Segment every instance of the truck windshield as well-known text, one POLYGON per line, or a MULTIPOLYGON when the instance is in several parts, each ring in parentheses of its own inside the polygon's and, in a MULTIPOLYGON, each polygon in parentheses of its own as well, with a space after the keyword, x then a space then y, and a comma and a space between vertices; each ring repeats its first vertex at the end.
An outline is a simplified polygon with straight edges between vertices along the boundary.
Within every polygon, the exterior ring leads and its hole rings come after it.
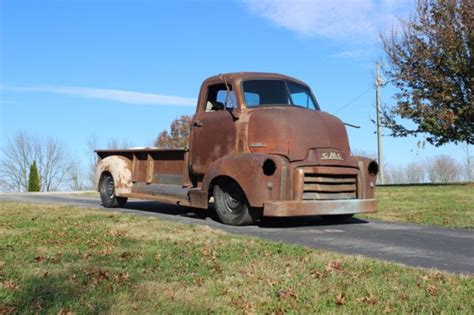
POLYGON ((243 83, 244 96, 247 107, 268 106, 297 106, 315 110, 319 110, 317 103, 314 99, 310 90, 306 86, 287 80, 272 80, 248 80, 243 83))

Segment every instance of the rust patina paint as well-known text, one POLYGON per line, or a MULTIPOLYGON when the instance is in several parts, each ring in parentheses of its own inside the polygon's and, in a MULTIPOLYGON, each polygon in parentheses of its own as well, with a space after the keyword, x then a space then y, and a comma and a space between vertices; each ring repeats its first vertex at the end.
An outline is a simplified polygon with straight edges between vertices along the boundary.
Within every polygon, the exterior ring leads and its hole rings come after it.
POLYGON ((114 176, 117 196, 156 200, 202 208, 207 208, 212 186, 218 178, 226 177, 234 180, 242 189, 251 207, 264 207, 263 214, 267 216, 282 216, 332 214, 348 214, 375 211, 375 186, 376 174, 369 174, 369 165, 376 162, 368 158, 352 156, 345 127, 341 120, 326 112, 293 106, 265 106, 247 107, 244 98, 243 83, 247 80, 282 80, 299 84, 310 89, 305 83, 293 78, 279 74, 243 72, 212 76, 204 81, 201 88, 194 117, 189 149, 163 150, 152 148, 121 150, 97 150, 100 159, 97 166, 97 181, 105 170, 114 176), (234 108, 207 112, 209 86, 222 85, 236 94, 234 108), (270 175, 263 173, 263 164, 269 160, 275 165, 275 172, 270 175))

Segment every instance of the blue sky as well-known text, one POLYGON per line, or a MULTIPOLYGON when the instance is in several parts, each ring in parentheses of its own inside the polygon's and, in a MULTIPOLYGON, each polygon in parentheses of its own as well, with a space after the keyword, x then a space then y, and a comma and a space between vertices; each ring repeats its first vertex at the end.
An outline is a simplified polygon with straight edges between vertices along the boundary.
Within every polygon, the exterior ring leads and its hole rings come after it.
MULTIPOLYGON (((292 1, 286 0, 276 2, 264 0, 228 1, 63 0, 50 1, 2 0, 0 4, 0 105, 1 127, 0 146, 5 146, 8 139, 20 130, 43 137, 56 137, 66 144, 71 154, 86 158, 86 140, 95 135, 104 147, 110 139, 126 140, 136 146, 151 145, 157 134, 168 126, 173 119, 183 114, 194 114, 194 102, 201 83, 206 77, 219 73, 242 71, 278 72, 299 78, 311 86, 323 110, 335 114, 345 121, 362 127, 348 130, 353 149, 376 153, 375 127, 371 121, 375 116, 373 84, 375 61, 382 56, 377 34, 396 26, 398 17, 406 17, 413 9, 413 1, 375 0, 292 1)), ((417 138, 384 138, 384 149, 387 163, 391 165, 405 164, 413 160, 447 153, 462 162, 464 152, 460 146, 448 145, 438 148, 427 145, 423 150, 417 149, 417 138)), ((393 88, 387 87, 382 91, 384 103, 392 103, 393 88)))

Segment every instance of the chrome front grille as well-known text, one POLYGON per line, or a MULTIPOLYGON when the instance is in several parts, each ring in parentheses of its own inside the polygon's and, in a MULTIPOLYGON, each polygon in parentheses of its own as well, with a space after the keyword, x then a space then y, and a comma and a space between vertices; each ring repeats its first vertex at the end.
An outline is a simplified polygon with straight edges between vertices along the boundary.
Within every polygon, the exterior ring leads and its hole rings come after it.
POLYGON ((303 200, 329 200, 352 199, 357 199, 357 175, 339 175, 317 174, 305 173, 304 177, 303 200))

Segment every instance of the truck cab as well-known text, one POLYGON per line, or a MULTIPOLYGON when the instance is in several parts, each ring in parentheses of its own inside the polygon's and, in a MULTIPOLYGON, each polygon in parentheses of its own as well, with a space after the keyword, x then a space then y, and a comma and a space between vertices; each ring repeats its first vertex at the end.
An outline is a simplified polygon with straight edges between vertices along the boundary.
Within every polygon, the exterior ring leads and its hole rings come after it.
POLYGON ((376 160, 352 155, 345 126, 340 119, 321 110, 310 88, 303 82, 291 77, 278 74, 246 72, 216 75, 204 81, 198 98, 196 112, 193 118, 189 148, 177 148, 173 150, 163 150, 152 148, 137 150, 97 150, 99 158, 96 177, 103 204, 107 206, 107 201, 114 200, 109 206, 121 206, 127 198, 149 199, 206 209, 212 196, 218 217, 225 223, 235 225, 251 224, 263 217, 276 217, 322 215, 337 219, 344 219, 356 213, 374 212, 376 208, 374 196, 378 166, 376 160), (106 169, 112 160, 121 165, 115 175, 106 169))

